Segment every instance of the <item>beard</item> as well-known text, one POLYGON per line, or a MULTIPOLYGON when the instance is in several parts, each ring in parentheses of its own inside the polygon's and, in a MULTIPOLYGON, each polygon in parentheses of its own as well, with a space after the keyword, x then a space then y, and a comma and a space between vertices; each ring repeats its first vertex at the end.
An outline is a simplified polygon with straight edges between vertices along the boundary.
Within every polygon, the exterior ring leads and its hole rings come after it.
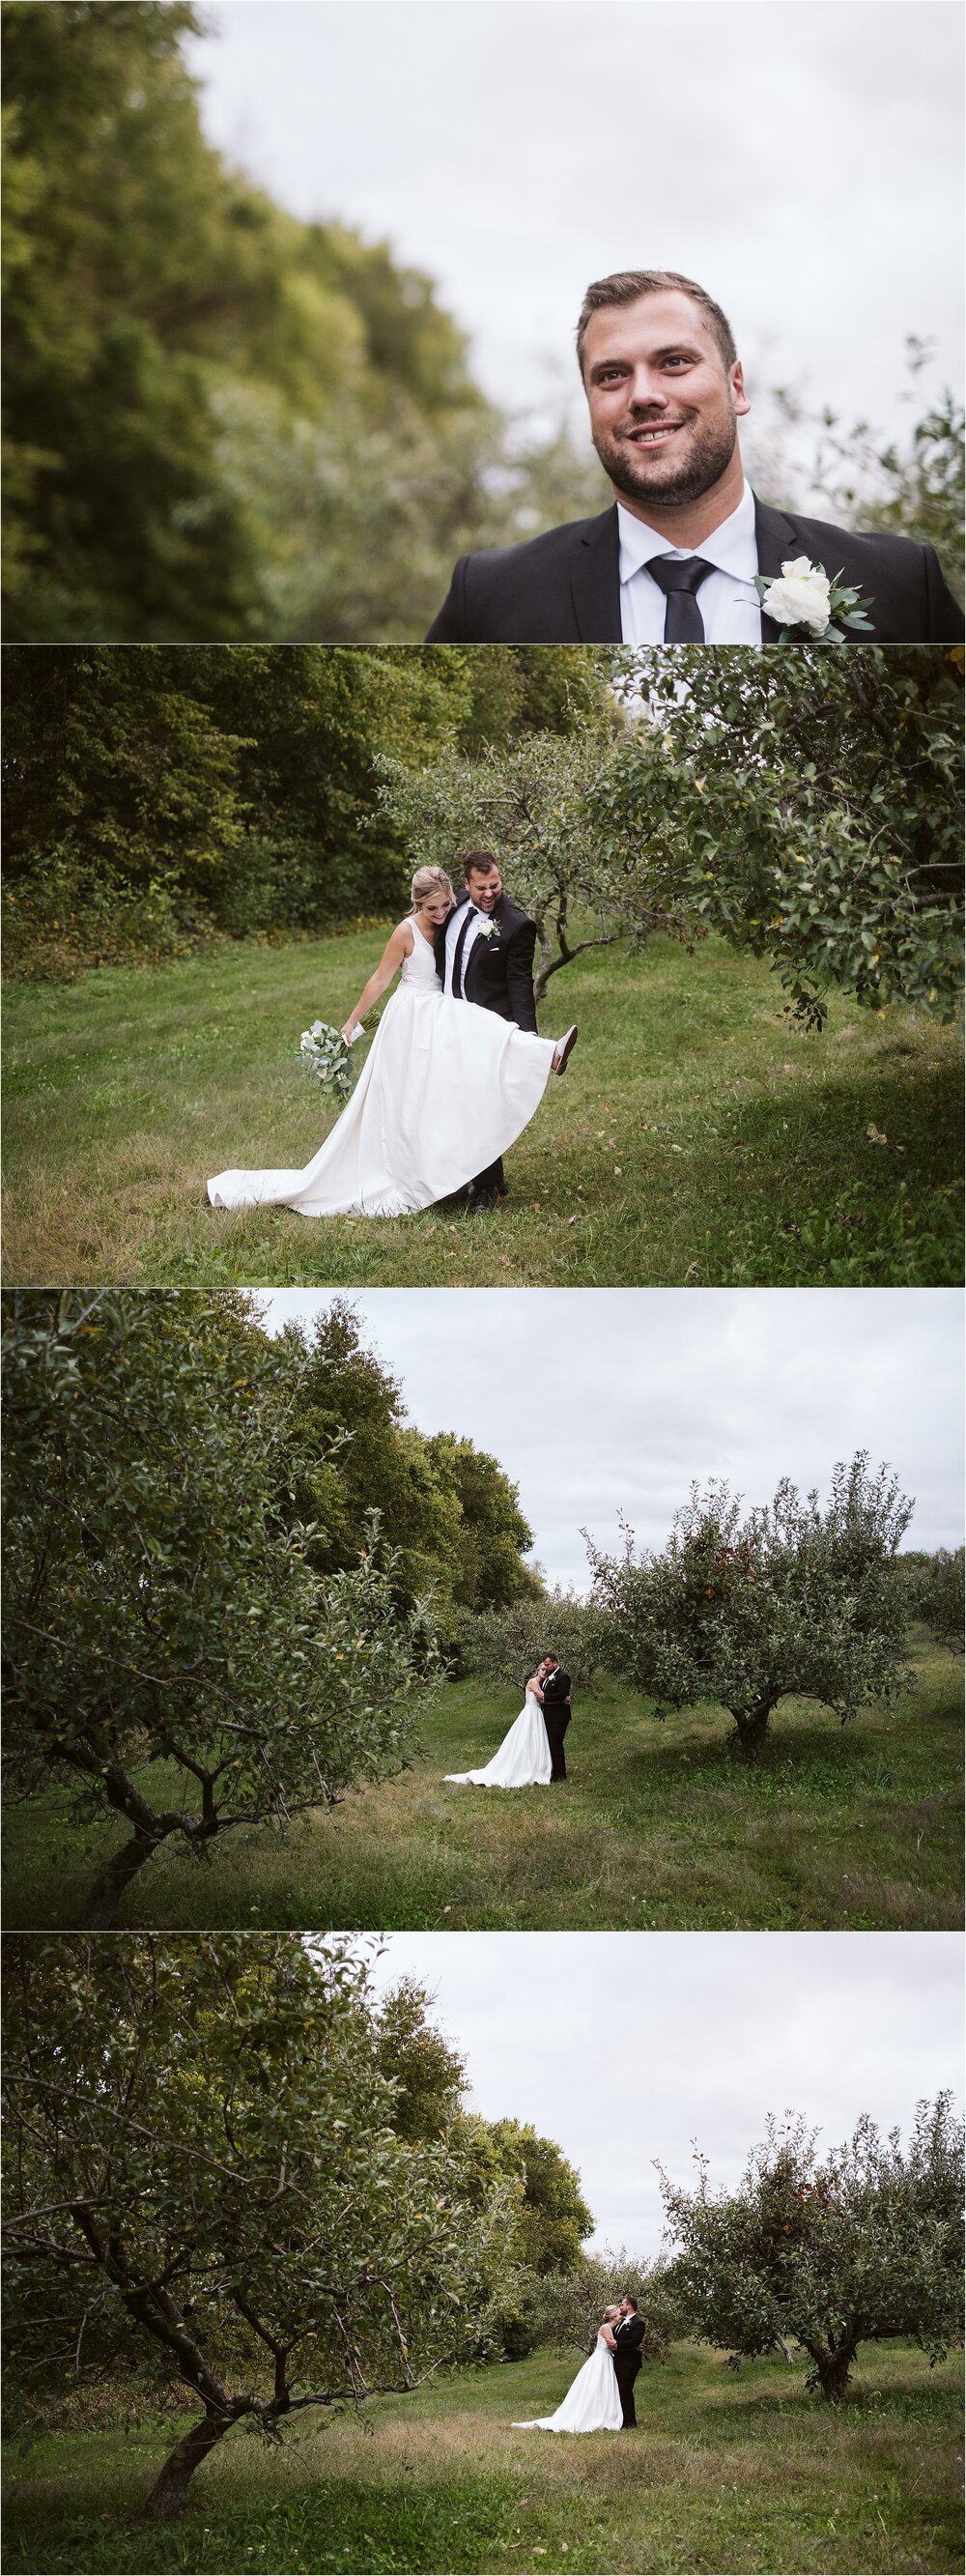
POLYGON ((664 472, 653 464, 645 466, 637 460, 647 453, 626 438, 601 433, 593 442, 601 463, 612 485, 628 499, 638 504, 650 502, 666 507, 684 506, 702 498, 721 479, 731 461, 737 441, 737 419, 730 411, 725 417, 698 423, 676 463, 669 461, 664 472))

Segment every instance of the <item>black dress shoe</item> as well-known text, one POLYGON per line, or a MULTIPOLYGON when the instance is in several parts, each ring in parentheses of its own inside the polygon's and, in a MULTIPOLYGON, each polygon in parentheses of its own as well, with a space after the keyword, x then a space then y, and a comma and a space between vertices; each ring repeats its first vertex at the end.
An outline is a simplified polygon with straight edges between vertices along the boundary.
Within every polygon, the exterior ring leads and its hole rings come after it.
POLYGON ((469 1205, 472 1212, 491 1212, 498 1206, 500 1194, 496 1188, 488 1188, 483 1190, 473 1192, 469 1201, 469 1205))

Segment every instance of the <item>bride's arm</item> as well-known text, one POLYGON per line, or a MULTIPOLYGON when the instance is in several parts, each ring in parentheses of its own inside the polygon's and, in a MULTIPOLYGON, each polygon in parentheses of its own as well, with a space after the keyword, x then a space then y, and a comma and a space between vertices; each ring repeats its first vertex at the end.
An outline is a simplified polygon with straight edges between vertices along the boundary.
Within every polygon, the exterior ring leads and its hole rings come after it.
POLYGON ((616 2343, 612 2328, 605 2321, 599 2332, 599 2340, 601 2335, 608 2346, 612 2351, 616 2349, 616 2343))
POLYGON ((542 1706, 543 1702, 543 1692, 541 1683, 537 1673, 525 1683, 525 1691, 535 1696, 542 1706))
POLYGON ((348 1040, 354 1027, 362 1020, 366 1012, 386 991, 410 950, 413 934, 407 921, 396 926, 387 944, 378 967, 367 981, 341 1032, 344 1039, 348 1040))

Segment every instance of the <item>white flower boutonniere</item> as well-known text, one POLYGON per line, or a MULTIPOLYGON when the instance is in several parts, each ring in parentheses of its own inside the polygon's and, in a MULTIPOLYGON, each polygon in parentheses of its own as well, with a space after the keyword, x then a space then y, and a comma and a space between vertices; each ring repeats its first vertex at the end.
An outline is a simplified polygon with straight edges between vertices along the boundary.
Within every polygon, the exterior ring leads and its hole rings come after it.
POLYGON ((783 562, 781 577, 755 576, 763 611, 782 629, 781 640, 804 633, 813 641, 838 644, 848 640, 848 631, 867 633, 874 632, 866 612, 872 602, 861 597, 857 589, 830 578, 822 566, 816 566, 804 557, 783 562))
POLYGON ((489 943, 494 941, 499 942, 500 930, 499 925, 493 916, 487 916, 480 914, 479 919, 479 926, 478 935, 483 937, 489 943))

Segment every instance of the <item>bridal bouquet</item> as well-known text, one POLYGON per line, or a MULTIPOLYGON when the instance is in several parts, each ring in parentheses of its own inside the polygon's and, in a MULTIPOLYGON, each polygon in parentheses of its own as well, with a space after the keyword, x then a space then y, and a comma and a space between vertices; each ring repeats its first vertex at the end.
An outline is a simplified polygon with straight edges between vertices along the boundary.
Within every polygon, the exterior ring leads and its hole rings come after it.
POLYGON ((304 1064, 316 1077, 326 1095, 341 1102, 348 1098, 354 1085, 355 1070, 350 1062, 350 1048, 362 1034, 361 1026, 357 1026, 350 1041, 345 1040, 340 1030, 318 1019, 301 1036, 300 1051, 304 1064))

